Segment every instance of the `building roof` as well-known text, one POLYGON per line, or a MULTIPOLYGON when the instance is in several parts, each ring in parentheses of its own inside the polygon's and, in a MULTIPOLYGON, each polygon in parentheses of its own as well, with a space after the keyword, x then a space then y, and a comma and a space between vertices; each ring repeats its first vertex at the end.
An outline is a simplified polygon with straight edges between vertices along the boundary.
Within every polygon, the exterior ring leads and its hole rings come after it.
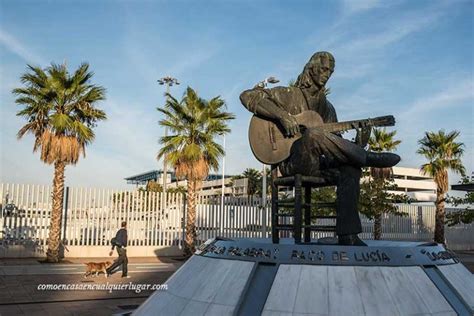
MULTIPOLYGON (((145 184, 150 181, 154 180, 155 181, 159 179, 163 173, 163 171, 161 170, 153 170, 151 171, 132 176, 125 178, 126 182, 130 184, 145 184)), ((222 175, 220 174, 209 174, 205 181, 216 180, 222 179, 222 175)), ((171 179, 173 182, 176 178, 175 177, 175 173, 172 171, 167 171, 168 174, 171 175, 171 179)), ((225 175, 225 178, 229 178, 233 176, 231 175, 225 175)))
MULTIPOLYGON (((154 170, 125 178, 126 182, 130 184, 145 184, 150 181, 154 180, 155 181, 160 178, 160 177, 163 172, 164 171, 158 170, 154 170)), ((175 173, 168 171, 167 173, 172 175, 173 178, 174 174, 175 173)))
POLYGON ((469 183, 465 184, 461 184, 453 185, 451 187, 452 190, 466 191, 469 192, 473 192, 474 190, 474 183, 469 183))

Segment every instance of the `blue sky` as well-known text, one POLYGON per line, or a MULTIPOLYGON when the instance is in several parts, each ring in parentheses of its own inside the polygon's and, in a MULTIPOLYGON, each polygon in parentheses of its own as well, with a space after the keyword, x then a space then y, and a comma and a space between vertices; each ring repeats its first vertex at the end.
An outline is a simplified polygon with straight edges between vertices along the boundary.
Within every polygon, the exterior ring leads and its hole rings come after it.
POLYGON ((167 75, 175 76, 182 84, 170 90, 174 96, 181 97, 186 86, 192 86, 204 98, 221 95, 237 118, 231 124, 232 132, 226 139, 226 173, 238 174, 248 167, 261 168, 250 150, 247 138, 249 114, 240 103, 238 96, 244 90, 270 75, 276 76, 285 85, 299 74, 313 52, 324 50, 332 52, 336 60, 336 70, 326 86, 331 87, 330 101, 335 105, 340 121, 391 114, 397 118, 397 137, 403 141, 397 152, 403 157, 399 166, 418 167, 425 161, 416 153, 417 143, 425 131, 459 130, 466 147, 464 163, 469 172, 474 170, 473 110, 474 90, 473 1, 379 1, 375 0, 345 1, 35 1, 0 1, 0 115, 1 119, 0 154, 0 182, 51 184, 53 168, 40 162, 38 154, 32 155, 33 136, 17 141, 15 134, 25 122, 14 115, 18 109, 10 90, 20 85, 19 77, 25 72, 27 63, 47 67, 51 62, 60 63, 65 61, 72 70, 86 60, 94 72, 93 82, 107 88, 107 100, 97 105, 106 111, 109 119, 97 126, 95 142, 87 149, 87 157, 74 166, 66 168, 66 185, 125 188, 124 177, 159 168, 161 164, 155 159, 163 129, 157 123, 160 117, 155 108, 164 104, 164 87, 157 84, 156 80, 167 75))

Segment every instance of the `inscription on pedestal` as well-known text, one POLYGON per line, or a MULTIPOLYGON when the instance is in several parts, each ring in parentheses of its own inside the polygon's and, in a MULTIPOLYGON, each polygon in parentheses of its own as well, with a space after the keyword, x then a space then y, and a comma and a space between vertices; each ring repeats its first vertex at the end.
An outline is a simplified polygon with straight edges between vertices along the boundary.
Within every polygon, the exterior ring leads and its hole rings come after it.
POLYGON ((450 252, 437 245, 418 249, 414 247, 366 247, 350 246, 328 245, 315 245, 273 244, 259 243, 241 240, 220 240, 216 239, 208 242, 200 247, 196 254, 203 256, 280 264, 294 263, 324 265, 364 265, 387 266, 410 266, 440 264, 450 264, 458 262, 455 256, 450 252))

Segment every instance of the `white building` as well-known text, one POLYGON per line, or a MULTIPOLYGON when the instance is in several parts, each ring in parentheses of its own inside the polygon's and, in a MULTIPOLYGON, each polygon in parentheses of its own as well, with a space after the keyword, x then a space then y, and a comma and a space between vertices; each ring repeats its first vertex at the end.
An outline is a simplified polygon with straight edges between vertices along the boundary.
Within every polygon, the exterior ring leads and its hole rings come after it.
POLYGON ((430 202, 435 201, 436 197, 436 184, 432 178, 426 175, 422 174, 419 168, 393 167, 393 175, 395 183, 398 187, 398 192, 403 192, 411 198, 417 201, 422 202, 430 202))
MULTIPOLYGON (((422 174, 418 168, 393 167, 393 176, 398 189, 392 193, 402 192, 418 202, 430 202, 435 201, 436 195, 436 185, 434 181, 431 177, 422 174)), ((225 177, 224 182, 224 196, 244 196, 247 194, 248 178, 236 179, 232 180, 231 175, 225 177)), ((210 174, 206 180, 202 182, 199 192, 200 196, 220 196, 222 193, 222 175, 210 174)), ((130 183, 137 184, 145 184, 149 181, 154 180, 162 184, 162 171, 155 170, 125 179, 130 183)), ((173 172, 168 171, 168 188, 180 186, 186 187, 187 181, 181 181, 177 182, 173 172)))
MULTIPOLYGON (((247 194, 247 188, 248 180, 247 178, 237 179, 232 180, 230 176, 225 178, 224 183, 224 196, 243 196, 247 194)), ((222 196, 222 179, 220 176, 218 179, 208 180, 203 181, 199 189, 199 195, 204 197, 215 196, 222 196)), ((168 188, 174 188, 172 187, 182 186, 186 187, 188 181, 181 181, 177 182, 169 183, 168 188)))

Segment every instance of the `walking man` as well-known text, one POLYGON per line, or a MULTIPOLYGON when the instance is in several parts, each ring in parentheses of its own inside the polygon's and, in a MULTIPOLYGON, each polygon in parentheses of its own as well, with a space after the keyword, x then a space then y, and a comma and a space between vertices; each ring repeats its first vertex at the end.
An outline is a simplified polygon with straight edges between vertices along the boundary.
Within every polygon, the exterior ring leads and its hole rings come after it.
POLYGON ((107 268, 107 274, 112 274, 113 270, 122 264, 122 278, 130 278, 127 274, 128 270, 127 266, 128 264, 128 260, 126 252, 127 240, 127 222, 123 221, 121 224, 121 228, 117 232, 115 238, 112 239, 112 249, 109 253, 109 256, 112 256, 114 248, 117 247, 117 252, 119 256, 109 268, 107 268))

